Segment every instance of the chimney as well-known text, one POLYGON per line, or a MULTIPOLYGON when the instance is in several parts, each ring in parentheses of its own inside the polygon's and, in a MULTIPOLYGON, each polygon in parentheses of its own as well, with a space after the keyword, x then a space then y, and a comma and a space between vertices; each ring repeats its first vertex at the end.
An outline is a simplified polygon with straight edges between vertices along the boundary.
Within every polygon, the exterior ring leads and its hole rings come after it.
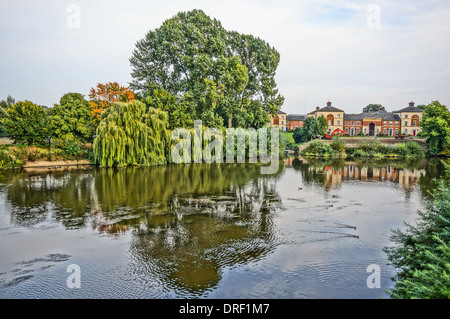
POLYGON ((331 102, 329 100, 327 103, 327 107, 330 107, 331 106, 331 102))
POLYGON ((409 107, 414 107, 414 102, 409 102, 409 107))
POLYGON ((321 108, 319 106, 316 106, 316 111, 317 111, 321 108))

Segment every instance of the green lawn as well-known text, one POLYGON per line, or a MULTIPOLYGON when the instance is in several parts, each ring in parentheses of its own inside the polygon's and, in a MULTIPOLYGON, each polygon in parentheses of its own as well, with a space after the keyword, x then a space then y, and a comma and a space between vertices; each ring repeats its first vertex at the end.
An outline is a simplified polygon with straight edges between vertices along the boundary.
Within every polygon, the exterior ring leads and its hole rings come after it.
POLYGON ((290 144, 295 145, 293 146, 298 146, 303 143, 296 143, 293 137, 293 132, 280 132, 286 136, 290 144))

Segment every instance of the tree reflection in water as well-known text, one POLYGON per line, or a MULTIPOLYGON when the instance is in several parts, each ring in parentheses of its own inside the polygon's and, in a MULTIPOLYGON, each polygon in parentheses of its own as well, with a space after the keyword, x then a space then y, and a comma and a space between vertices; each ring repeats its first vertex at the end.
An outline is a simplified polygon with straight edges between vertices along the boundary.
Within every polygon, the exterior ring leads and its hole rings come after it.
POLYGON ((252 164, 202 164, 157 166, 142 168, 106 169, 96 168, 72 172, 55 172, 43 174, 24 173, 5 178, 7 204, 11 206, 11 222, 21 226, 30 227, 45 222, 59 222, 69 229, 92 227, 96 233, 117 235, 124 232, 132 232, 130 271, 141 279, 150 278, 165 281, 164 287, 173 287, 194 294, 201 294, 219 282, 222 269, 257 260, 269 253, 276 245, 271 212, 282 205, 275 187, 277 178, 282 174, 285 165, 281 162, 279 171, 274 175, 260 175, 260 166, 252 164))

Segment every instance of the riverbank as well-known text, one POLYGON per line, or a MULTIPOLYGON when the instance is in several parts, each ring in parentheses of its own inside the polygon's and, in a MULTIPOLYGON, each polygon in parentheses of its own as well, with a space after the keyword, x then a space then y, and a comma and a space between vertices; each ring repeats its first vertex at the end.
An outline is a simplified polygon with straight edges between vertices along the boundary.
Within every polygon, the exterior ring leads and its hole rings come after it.
POLYGON ((427 153, 428 149, 427 144, 420 140, 406 140, 384 139, 367 139, 359 138, 349 139, 337 138, 332 140, 314 140, 304 144, 298 149, 298 153, 305 157, 329 157, 336 158, 357 157, 380 158, 395 158, 424 157, 427 153))
POLYGON ((92 165, 90 158, 91 149, 87 148, 81 148, 75 152, 70 150, 63 149, 55 147, 41 146, 11 145, 0 145, 0 170, 31 169, 54 169, 62 167, 86 165, 92 165))

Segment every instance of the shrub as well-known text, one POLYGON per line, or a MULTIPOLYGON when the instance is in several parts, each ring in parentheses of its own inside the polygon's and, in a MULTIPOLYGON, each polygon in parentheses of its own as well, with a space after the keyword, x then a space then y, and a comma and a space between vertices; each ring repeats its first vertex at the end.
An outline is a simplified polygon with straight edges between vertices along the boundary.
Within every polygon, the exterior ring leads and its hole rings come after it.
POLYGON ((77 158, 81 153, 82 151, 80 145, 75 141, 71 139, 67 139, 66 138, 65 143, 62 148, 64 150, 65 154, 69 156, 69 157, 73 157, 77 158))
POLYGON ((403 299, 450 299, 450 266, 449 262, 450 258, 450 178, 450 166, 446 164, 446 176, 439 181, 438 191, 433 193, 433 200, 427 204, 425 212, 419 212, 420 218, 415 226, 409 225, 405 233, 398 229, 393 232, 391 239, 397 246, 384 248, 389 260, 399 271, 396 275, 395 287, 388 292, 392 298, 403 299))
POLYGON ((412 141, 408 141, 407 143, 406 141, 406 146, 409 151, 409 154, 412 156, 424 156, 425 154, 424 150, 422 148, 419 144, 412 141))
POLYGON ((14 139, 15 143, 25 143, 29 145, 43 143, 48 135, 47 118, 47 114, 43 107, 37 105, 29 101, 25 101, 23 102, 18 102, 11 106, 6 112, 6 116, 3 121, 3 124, 6 132, 14 139))
POLYGON ((356 149, 354 150, 352 155, 356 157, 368 157, 369 155, 369 153, 361 149, 356 149))
POLYGON ((1 149, 0 150, 0 169, 16 169, 20 168, 23 164, 23 161, 18 157, 8 148, 3 148, 1 149))
POLYGON ((336 154, 336 151, 331 147, 330 143, 328 143, 322 140, 314 140, 310 142, 306 148, 302 150, 301 154, 304 155, 310 155, 322 157, 332 156, 336 154))
POLYGON ((331 146, 333 149, 334 150, 339 153, 345 153, 346 147, 346 141, 339 138, 333 138, 332 143, 331 141, 331 146))
POLYGON ((410 141, 407 141, 409 142, 396 144, 395 149, 395 153, 400 156, 406 157, 415 156, 424 156, 425 154, 421 146, 418 144, 414 142, 410 141))
POLYGON ((25 150, 25 154, 28 160, 33 161, 48 157, 48 151, 49 150, 36 147, 27 147, 25 150))

